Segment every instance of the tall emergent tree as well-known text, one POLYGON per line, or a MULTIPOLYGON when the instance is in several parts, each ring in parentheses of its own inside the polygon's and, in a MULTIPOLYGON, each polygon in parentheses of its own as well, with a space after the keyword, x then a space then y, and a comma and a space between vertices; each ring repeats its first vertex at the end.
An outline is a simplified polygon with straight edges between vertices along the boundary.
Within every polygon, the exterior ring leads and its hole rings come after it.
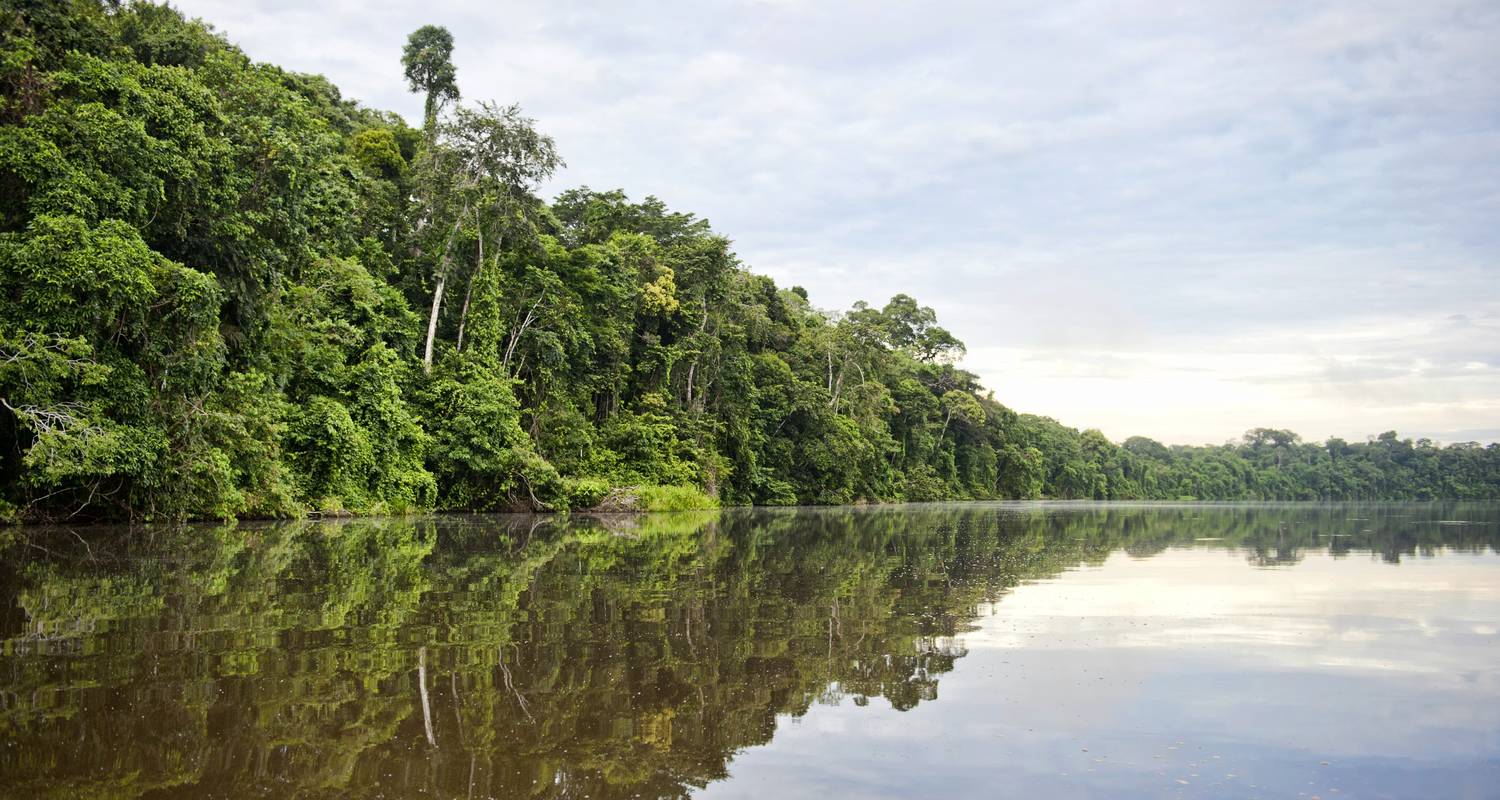
POLYGON ((456 70, 451 59, 454 44, 452 34, 442 26, 426 25, 411 33, 402 54, 402 63, 410 91, 424 94, 424 128, 430 138, 434 134, 438 117, 444 105, 461 97, 456 81, 456 70))
MULTIPOLYGON (((424 368, 431 368, 445 288, 458 251, 467 237, 473 239, 475 254, 469 292, 471 296, 474 279, 483 268, 487 233, 491 255, 496 258, 509 237, 517 236, 533 241, 544 204, 533 193, 562 164, 551 138, 536 131, 534 121, 522 116, 517 106, 503 108, 483 102, 477 109, 457 108, 451 121, 440 124, 428 161, 432 170, 431 214, 446 224, 438 227, 442 239, 434 272, 430 313, 423 352, 424 368)), ((460 340, 469 305, 467 294, 459 322, 460 340)))

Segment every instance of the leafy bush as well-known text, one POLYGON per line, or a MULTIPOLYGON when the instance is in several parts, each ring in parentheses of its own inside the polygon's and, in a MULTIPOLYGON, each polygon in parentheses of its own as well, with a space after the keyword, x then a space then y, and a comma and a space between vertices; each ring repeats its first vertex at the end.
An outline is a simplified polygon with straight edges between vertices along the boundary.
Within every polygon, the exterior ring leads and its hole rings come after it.
POLYGON ((567 507, 574 509, 582 509, 594 507, 602 501, 610 491, 610 486, 605 480, 598 478, 586 477, 573 479, 566 482, 567 507))

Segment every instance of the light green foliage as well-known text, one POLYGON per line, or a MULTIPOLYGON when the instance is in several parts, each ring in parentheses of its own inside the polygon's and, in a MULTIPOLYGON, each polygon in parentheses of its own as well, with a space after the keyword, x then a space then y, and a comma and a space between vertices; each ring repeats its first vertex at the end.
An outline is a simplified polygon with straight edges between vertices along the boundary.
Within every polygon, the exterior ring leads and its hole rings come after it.
POLYGON ((402 155, 394 132, 384 127, 372 127, 360 131, 351 138, 350 147, 350 154, 359 165, 370 174, 388 180, 396 180, 405 173, 407 166, 405 159, 402 155))
POLYGON ((718 501, 695 486, 642 486, 635 489, 639 497, 640 511, 665 512, 685 511, 718 508, 718 501))
POLYGON ((608 482, 600 478, 584 477, 568 481, 565 489, 568 504, 570 508, 584 509, 596 506, 607 496, 611 488, 608 482))
POLYGON ((344 98, 327 80, 254 63, 207 28, 160 4, 0 2, 0 448, 0 516, 35 519, 168 518, 299 515, 311 509, 387 514, 428 508, 558 510, 604 503, 614 487, 658 487, 664 507, 997 498, 1474 498, 1500 495, 1500 447, 1403 440, 1392 432, 1366 442, 1305 443, 1287 430, 1254 429, 1238 444, 1186 449, 1135 437, 1122 444, 1005 408, 955 363, 965 350, 930 309, 906 294, 832 314, 813 307, 806 292, 749 272, 706 220, 618 190, 571 189, 547 204, 535 192, 563 164, 552 140, 514 106, 459 103, 451 33, 430 25, 413 33, 401 60, 411 89, 427 98, 422 129, 344 98))
POLYGON ((673 271, 669 268, 661 268, 657 277, 642 287, 642 306, 647 313, 664 317, 670 316, 679 310, 680 304, 676 296, 676 288, 673 271))

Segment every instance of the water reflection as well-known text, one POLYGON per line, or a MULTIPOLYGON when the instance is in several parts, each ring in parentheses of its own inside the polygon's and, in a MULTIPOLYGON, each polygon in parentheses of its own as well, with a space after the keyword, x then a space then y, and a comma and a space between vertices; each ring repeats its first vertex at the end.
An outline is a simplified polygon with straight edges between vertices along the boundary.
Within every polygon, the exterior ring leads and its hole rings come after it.
MULTIPOLYGON (((998 780, 1056 796, 1119 796, 1193 790, 1197 778, 1156 775, 1149 746, 1164 721, 1269 764, 1310 737, 1281 735, 1276 718, 1243 719, 1240 692, 1266 692, 1267 706, 1295 716, 1295 674, 1352 701, 1334 708, 1344 719, 1299 721, 1315 738, 1369 722, 1350 690, 1391 692, 1369 674, 1386 662, 1441 676, 1406 705, 1436 702, 1425 690, 1454 680, 1476 700, 1431 729, 1468 740, 1451 748, 1468 760, 1445 765, 1397 765, 1461 789, 1500 754, 1499 734, 1474 735, 1496 712, 1493 595, 1475 597, 1472 587, 1500 585, 1496 505, 1023 506, 992 504, 590 518, 464 517, 262 525, 35 536, 8 549, 1 572, 0 793, 7 796, 676 797, 713 784, 710 794, 829 794, 991 796, 998 780), (1147 766, 1088 781, 1076 756, 1037 769, 1040 756, 1081 731, 1100 731, 1100 743, 1147 766), (1124 679, 1131 672, 1168 676, 1217 713, 1164 715, 1172 690, 1124 679), (1430 620, 1469 619, 1465 634, 1420 629, 1430 620), (1474 573, 1412 574, 1412 564, 1437 564, 1474 573), (918 763, 931 766, 917 783, 902 781, 918 763), (1090 690, 1081 689, 1084 668, 1101 671, 1090 690), (1406 620, 1393 644, 1391 619, 1406 620)), ((1396 765, 1395 742, 1352 732, 1347 756, 1377 755, 1396 765)), ((1300 791, 1301 777, 1281 768, 1261 782, 1300 791)))

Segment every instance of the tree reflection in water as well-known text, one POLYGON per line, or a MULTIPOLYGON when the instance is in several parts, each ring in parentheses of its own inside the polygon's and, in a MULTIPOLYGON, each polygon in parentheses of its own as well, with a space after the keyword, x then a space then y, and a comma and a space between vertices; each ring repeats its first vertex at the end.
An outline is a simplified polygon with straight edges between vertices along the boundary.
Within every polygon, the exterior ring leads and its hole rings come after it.
POLYGON ((901 711, 938 699, 940 679, 966 654, 961 641, 982 604, 999 600, 1012 587, 1122 552, 1142 559, 1174 546, 1233 548, 1255 568, 1294 563, 1306 552, 1371 553, 1390 561, 1447 548, 1491 552, 1497 545, 1494 507, 1454 505, 967 505, 726 512, 610 518, 452 517, 66 533, 27 531, 9 549, 0 572, 5 601, 0 654, 0 795, 51 797, 223 796, 674 797, 723 777, 735 752, 770 740, 780 717, 804 715, 814 704, 880 700, 901 711))

